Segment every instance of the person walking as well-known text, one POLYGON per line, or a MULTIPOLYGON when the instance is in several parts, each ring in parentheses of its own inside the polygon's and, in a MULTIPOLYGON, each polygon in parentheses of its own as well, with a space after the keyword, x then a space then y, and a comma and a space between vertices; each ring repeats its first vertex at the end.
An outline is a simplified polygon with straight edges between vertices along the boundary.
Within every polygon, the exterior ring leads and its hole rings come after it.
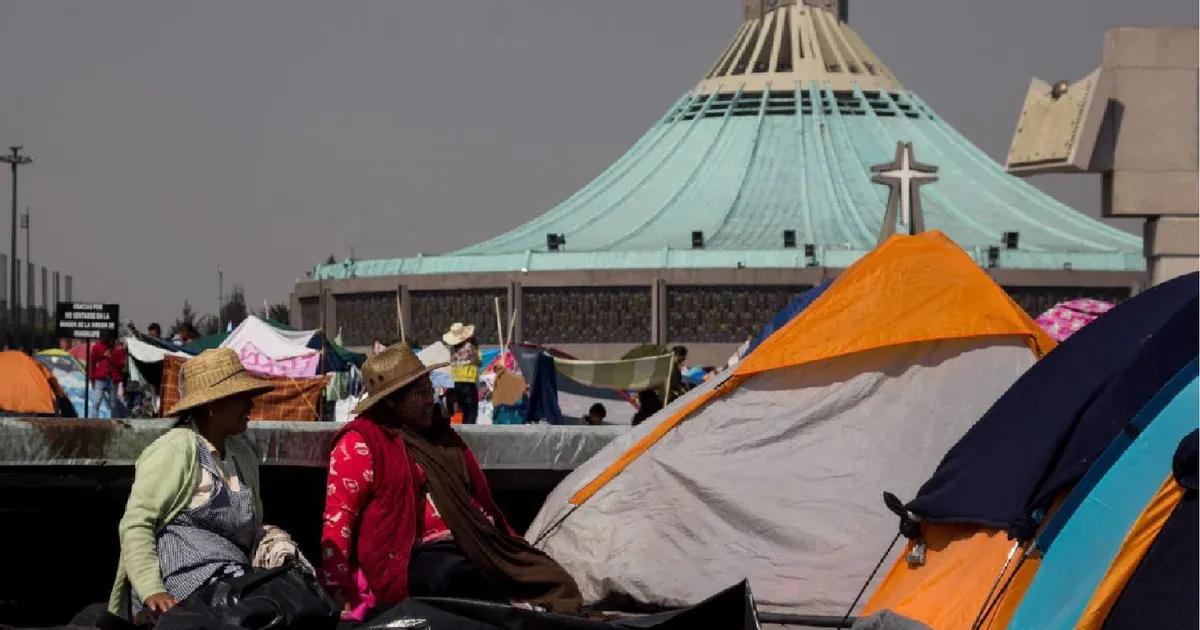
POLYGON ((112 383, 111 412, 112 417, 125 417, 128 408, 124 384, 128 353, 124 342, 118 339, 113 344, 109 354, 110 378, 112 383))
POLYGON ((443 336, 443 342, 451 351, 450 369, 456 393, 456 400, 463 414, 463 424, 475 424, 478 411, 478 393, 477 384, 481 360, 479 350, 475 340, 475 326, 455 322, 443 336))
POLYGON ((105 333, 96 341, 92 344, 87 359, 88 385, 92 392, 89 409, 85 410, 85 417, 92 418, 112 417, 114 405, 114 392, 112 376, 112 360, 113 336, 109 333, 105 333))

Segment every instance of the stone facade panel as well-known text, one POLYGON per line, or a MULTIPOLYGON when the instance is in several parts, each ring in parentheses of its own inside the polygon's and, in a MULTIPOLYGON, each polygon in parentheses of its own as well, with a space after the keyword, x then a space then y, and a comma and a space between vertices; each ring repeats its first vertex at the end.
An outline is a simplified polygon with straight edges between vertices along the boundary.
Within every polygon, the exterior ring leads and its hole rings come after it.
POLYGON ((809 286, 801 285, 721 286, 668 286, 667 291, 667 339, 671 342, 716 343, 741 343, 756 332, 774 315, 809 286))
POLYGON ((649 341, 651 333, 651 291, 649 286, 611 286, 607 287, 523 287, 522 329, 524 339, 538 343, 624 343, 637 344, 649 341))
POLYGON ((343 332, 343 342, 350 346, 361 346, 370 345, 376 340, 386 343, 398 337, 396 298, 396 292, 370 292, 334 295, 334 302, 338 327, 343 332))
POLYGON ((300 328, 306 330, 312 330, 320 328, 321 324, 320 305, 320 297, 312 296, 314 297, 304 297, 299 299, 300 311, 300 328))
POLYGON ((477 340, 483 344, 499 344, 499 337, 496 326, 495 298, 500 298, 502 314, 507 308, 507 288, 483 288, 477 289, 422 291, 409 291, 412 330, 406 332, 409 341, 424 346, 440 339, 455 321, 475 326, 477 340))

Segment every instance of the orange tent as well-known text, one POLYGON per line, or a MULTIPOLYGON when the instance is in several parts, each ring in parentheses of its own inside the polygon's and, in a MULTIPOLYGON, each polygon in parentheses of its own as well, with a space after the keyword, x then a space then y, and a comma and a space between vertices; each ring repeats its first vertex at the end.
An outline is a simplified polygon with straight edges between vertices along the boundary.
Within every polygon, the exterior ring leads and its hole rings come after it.
POLYGON ((711 401, 737 388, 750 375, 872 350, 934 340, 995 336, 1020 336, 1039 358, 1051 350, 1057 344, 950 239, 937 230, 915 236, 895 235, 843 272, 815 302, 768 338, 737 367, 733 377, 701 397, 695 398, 659 425, 570 500, 575 506, 584 502, 668 432, 711 401))
POLYGON ((763 610, 825 615, 844 614, 876 562, 879 551, 862 542, 881 539, 895 531, 895 517, 879 501, 881 491, 914 493, 941 456, 1009 386, 1055 344, 976 262, 942 233, 930 232, 915 236, 895 235, 845 271, 813 302, 754 349, 736 368, 697 388, 600 452, 556 487, 527 534, 571 572, 589 603, 618 593, 652 605, 687 605, 738 579, 750 579, 763 610))
POLYGON ((19 351, 2 351, 0 355, 0 411, 13 414, 52 415, 56 413, 54 388, 51 384, 53 378, 47 369, 31 357, 19 351))

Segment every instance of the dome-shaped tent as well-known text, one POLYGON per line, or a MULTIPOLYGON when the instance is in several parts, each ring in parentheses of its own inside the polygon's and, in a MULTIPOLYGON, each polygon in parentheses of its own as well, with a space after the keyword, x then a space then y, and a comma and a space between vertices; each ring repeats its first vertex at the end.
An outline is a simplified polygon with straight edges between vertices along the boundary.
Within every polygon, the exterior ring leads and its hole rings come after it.
POLYGON ((895 529, 895 518, 879 501, 882 490, 913 493, 934 469, 939 458, 997 397, 1055 343, 957 246, 939 232, 894 237, 844 272, 822 295, 753 351, 728 375, 698 388, 608 447, 564 480, 549 498, 527 535, 571 571, 589 602, 619 593, 649 604, 683 605, 747 578, 760 605, 778 611, 830 615, 845 613, 895 529))
POLYGON ((48 369, 23 352, 15 351, 2 351, 0 355, 0 414, 9 415, 57 415, 55 387, 51 383, 53 378, 48 369))

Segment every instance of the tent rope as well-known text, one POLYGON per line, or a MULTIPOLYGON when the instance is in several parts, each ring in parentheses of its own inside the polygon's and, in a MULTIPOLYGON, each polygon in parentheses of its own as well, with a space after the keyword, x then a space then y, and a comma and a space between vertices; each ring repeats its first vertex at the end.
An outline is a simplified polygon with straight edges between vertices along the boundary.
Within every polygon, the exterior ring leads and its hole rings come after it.
POLYGON ((569 511, 547 528, 543 532, 531 545, 540 549, 540 543, 547 537, 560 529, 564 521, 574 513, 581 505, 573 505, 569 511))
POLYGON ((1015 541, 1013 546, 1000 573, 984 601, 976 618, 972 625, 972 630, 980 630, 988 620, 995 611, 996 607, 1001 601, 1028 557, 1028 548, 1021 548, 1021 556, 1013 570, 997 592, 996 587, 1004 577, 1005 573, 1010 565, 1016 551, 1019 546, 1019 541, 1015 541))
POLYGON ((846 624, 863 595, 894 548, 896 544, 903 534, 899 530, 889 545, 864 583, 837 627, 842 628, 848 627, 846 624))

